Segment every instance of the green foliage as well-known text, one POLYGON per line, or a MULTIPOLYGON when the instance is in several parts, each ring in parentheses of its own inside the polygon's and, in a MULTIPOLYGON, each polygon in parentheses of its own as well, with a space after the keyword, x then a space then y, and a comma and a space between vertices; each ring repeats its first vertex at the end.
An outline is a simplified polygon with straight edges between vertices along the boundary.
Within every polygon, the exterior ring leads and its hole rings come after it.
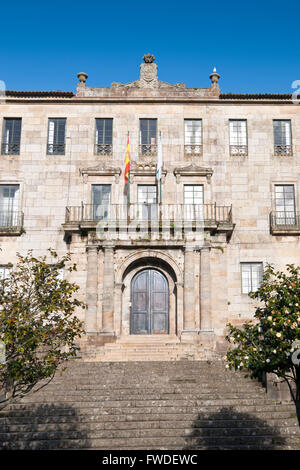
POLYGON ((251 298, 259 300, 259 304, 255 312, 253 320, 243 324, 241 329, 228 323, 229 333, 226 338, 232 345, 226 356, 227 367, 237 369, 245 369, 251 378, 261 377, 262 373, 274 373, 288 383, 294 402, 300 402, 300 367, 295 362, 295 358, 300 357, 300 349, 298 354, 294 342, 300 341, 300 268, 290 264, 286 266, 286 272, 275 271, 271 264, 266 267, 262 283, 257 291, 249 294, 251 298), (295 389, 289 383, 294 383, 295 389))
POLYGON ((26 256, 18 255, 18 263, 11 272, 10 276, 0 282, 0 339, 6 345, 6 364, 0 364, 0 389, 6 390, 6 399, 0 405, 10 403, 13 399, 26 395, 37 383, 44 382, 36 389, 39 389, 51 380, 59 366, 76 355, 78 348, 76 342, 83 332, 83 325, 74 314, 77 308, 85 308, 84 304, 76 299, 75 295, 79 288, 76 284, 60 279, 60 270, 64 268, 69 272, 76 270, 76 265, 69 265, 71 256, 67 255, 59 259, 55 251, 49 249, 50 254, 54 262, 50 264, 46 262, 47 257, 35 258, 30 250, 26 256))

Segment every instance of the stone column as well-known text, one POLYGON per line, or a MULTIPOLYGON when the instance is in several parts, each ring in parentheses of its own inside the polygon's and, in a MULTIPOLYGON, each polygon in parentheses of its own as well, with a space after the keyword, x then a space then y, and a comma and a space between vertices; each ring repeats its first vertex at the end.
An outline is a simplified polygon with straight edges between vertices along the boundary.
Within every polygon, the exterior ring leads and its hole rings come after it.
POLYGON ((184 310, 183 323, 182 340, 185 342, 194 342, 196 333, 195 324, 195 279, 194 256, 194 249, 190 246, 186 246, 185 250, 184 263, 184 310))
POLYGON ((201 314, 200 323, 201 331, 212 331, 211 308, 211 287, 210 264, 210 247, 205 247, 201 249, 201 257, 200 290, 200 316, 201 314))
POLYGON ((102 312, 102 328, 101 333, 110 334, 114 334, 114 245, 103 245, 104 253, 103 280, 103 289, 102 312))
POLYGON ((120 335, 122 326, 122 297, 123 283, 117 283, 115 284, 114 295, 114 327, 116 334, 116 335, 120 335))
POLYGON ((97 331, 97 302, 98 294, 97 296, 98 286, 98 246, 87 246, 87 269, 86 292, 86 302, 88 307, 85 311, 85 324, 86 332, 94 335, 97 331))

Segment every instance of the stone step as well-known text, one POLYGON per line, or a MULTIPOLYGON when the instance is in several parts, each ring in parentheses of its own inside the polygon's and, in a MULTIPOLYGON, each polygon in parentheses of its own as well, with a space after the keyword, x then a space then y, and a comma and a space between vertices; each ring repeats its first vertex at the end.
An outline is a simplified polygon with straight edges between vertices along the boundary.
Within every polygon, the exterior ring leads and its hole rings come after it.
POLYGON ((69 439, 54 438, 50 440, 48 436, 43 440, 39 439, 35 440, 29 434, 27 442, 25 439, 19 440, 14 439, 3 442, 2 449, 32 449, 36 450, 57 449, 94 449, 103 450, 134 449, 141 448, 146 450, 150 448, 158 450, 169 449, 170 444, 179 450, 182 449, 192 449, 203 448, 208 449, 212 447, 226 448, 226 446, 234 447, 237 450, 241 446, 253 446, 261 448, 268 447, 273 448, 277 446, 300 450, 299 437, 267 436, 262 435, 252 436, 210 437, 183 437, 175 435, 171 435, 166 437, 153 437, 147 438, 143 437, 131 438, 126 438, 126 444, 123 438, 100 438, 96 437, 90 438, 81 435, 77 438, 69 439))

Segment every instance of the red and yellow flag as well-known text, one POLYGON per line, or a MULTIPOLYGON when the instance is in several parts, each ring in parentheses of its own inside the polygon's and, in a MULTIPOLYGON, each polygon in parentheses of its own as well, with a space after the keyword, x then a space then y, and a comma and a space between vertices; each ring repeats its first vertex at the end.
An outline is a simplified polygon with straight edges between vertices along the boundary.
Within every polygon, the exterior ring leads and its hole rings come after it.
POLYGON ((129 180, 130 162, 129 142, 129 137, 128 137, 126 150, 125 157, 125 169, 124 174, 125 180, 125 184, 127 184, 129 180))

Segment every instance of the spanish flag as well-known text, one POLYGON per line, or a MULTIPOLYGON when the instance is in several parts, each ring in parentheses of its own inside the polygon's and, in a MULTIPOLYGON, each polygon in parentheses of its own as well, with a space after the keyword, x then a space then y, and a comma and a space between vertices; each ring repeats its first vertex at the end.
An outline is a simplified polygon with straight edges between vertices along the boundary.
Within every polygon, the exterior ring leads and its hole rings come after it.
POLYGON ((129 143, 129 137, 128 137, 126 150, 125 157, 125 169, 124 174, 125 180, 125 184, 127 184, 129 180, 130 164, 130 160, 129 143))

